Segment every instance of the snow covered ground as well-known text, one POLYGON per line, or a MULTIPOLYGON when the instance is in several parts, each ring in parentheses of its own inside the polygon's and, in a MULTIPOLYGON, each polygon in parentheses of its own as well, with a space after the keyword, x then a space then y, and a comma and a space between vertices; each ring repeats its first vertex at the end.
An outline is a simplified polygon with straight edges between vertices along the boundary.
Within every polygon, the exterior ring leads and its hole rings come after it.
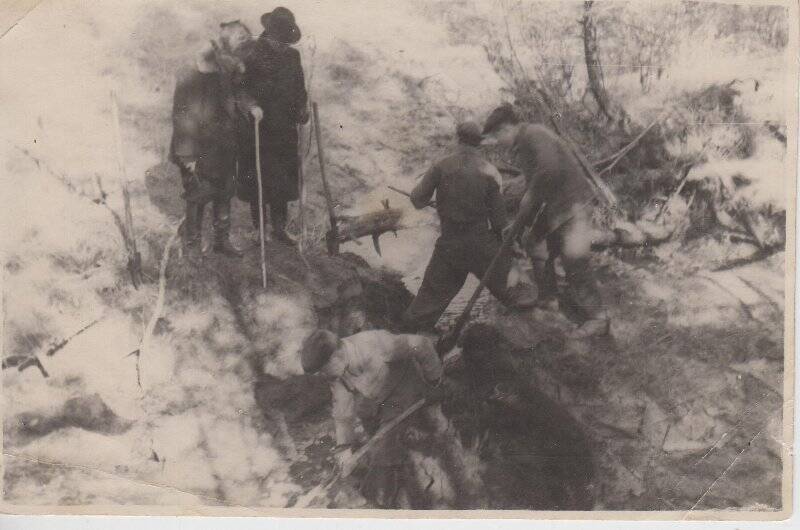
MULTIPOLYGON (((165 162, 174 71, 190 61, 221 21, 240 18, 257 32, 262 6, 235 2, 144 0, 124 3, 43 2, 0 41, 0 99, 5 127, 0 132, 3 256, 4 358, 37 354, 49 378, 35 368, 3 371, 4 449, 4 495, 7 502, 21 504, 122 504, 283 506, 301 491, 287 461, 260 423, 252 386, 256 373, 246 357, 255 345, 234 323, 236 316, 220 293, 198 287, 195 293, 167 291, 168 324, 160 321, 149 349, 135 356, 157 296, 158 259, 176 223, 148 200, 144 174, 165 162), (131 188, 134 225, 149 282, 137 290, 130 285, 121 238, 108 209, 98 203, 101 182, 111 208, 121 213, 123 179, 131 188), (119 101, 124 170, 119 167, 111 91, 119 101), (95 320, 99 321, 50 357, 44 354, 49 346, 95 320), (72 399, 97 422, 79 423, 65 404, 72 399)), ((300 43, 312 98, 320 103, 333 188, 343 214, 377 209, 381 198, 408 208, 406 199, 386 189, 387 184, 410 190, 417 176, 450 145, 455 121, 467 118, 481 119, 501 98, 502 82, 487 62, 479 40, 470 43, 454 38, 435 10, 416 3, 305 0, 290 3, 305 36, 300 43)), ((421 227, 404 230, 382 244, 383 257, 376 256, 370 244, 344 246, 376 265, 400 270, 414 292, 437 236, 433 211, 409 212, 408 219, 421 227)), ((267 369, 279 377, 298 371, 294 354, 312 316, 302 300, 275 296, 251 301, 269 335, 255 340, 277 342, 279 364, 267 369)), ((740 172, 774 178, 759 196, 766 203, 782 199, 784 152, 764 136, 755 158, 729 168, 720 162, 695 169, 704 176, 740 172)), ((748 108, 761 120, 783 117, 779 58, 760 57, 766 71, 772 72, 760 94, 746 93, 748 108)), ((712 57, 675 71, 663 94, 650 95, 652 107, 696 83, 716 81, 701 76, 712 57)), ((326 217, 319 191, 319 170, 313 153, 306 161, 312 226, 323 227, 326 217)), ((235 237, 242 243, 249 237, 242 205, 236 205, 235 237)), ((643 98, 630 106, 642 115, 652 110, 643 98)))

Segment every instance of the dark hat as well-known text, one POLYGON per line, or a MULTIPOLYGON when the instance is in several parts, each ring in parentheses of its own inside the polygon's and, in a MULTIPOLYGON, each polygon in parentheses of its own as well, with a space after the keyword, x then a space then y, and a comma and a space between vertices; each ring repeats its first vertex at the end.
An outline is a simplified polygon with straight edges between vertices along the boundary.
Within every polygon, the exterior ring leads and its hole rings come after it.
POLYGON ((510 103, 504 103, 492 111, 486 121, 483 130, 484 135, 493 133, 495 131, 505 124, 518 124, 521 120, 517 112, 510 103))
POLYGON ((476 146, 480 144, 483 139, 479 125, 473 121, 464 121, 466 122, 459 123, 456 129, 456 134, 460 142, 469 145, 476 146))
POLYGON ((333 333, 327 330, 316 330, 304 340, 301 350, 301 362, 304 372, 311 374, 315 373, 325 366, 334 352, 338 349, 340 339, 333 333))
POLYGON ((294 44, 298 42, 302 36, 299 28, 296 24, 294 15, 290 10, 284 7, 276 7, 272 12, 264 13, 261 17, 261 23, 264 28, 267 35, 281 42, 288 44, 294 44))

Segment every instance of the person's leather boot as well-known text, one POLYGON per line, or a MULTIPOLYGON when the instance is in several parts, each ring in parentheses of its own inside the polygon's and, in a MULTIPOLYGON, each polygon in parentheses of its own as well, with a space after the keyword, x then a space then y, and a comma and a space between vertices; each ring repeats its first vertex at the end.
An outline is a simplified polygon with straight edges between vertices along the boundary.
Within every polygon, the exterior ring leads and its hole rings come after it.
POLYGON ((277 217, 273 219, 273 229, 272 233, 275 240, 289 246, 296 247, 297 243, 285 230, 286 223, 285 219, 277 218, 277 217))
POLYGON ((601 318, 594 318, 586 321, 568 334, 569 339, 580 340, 609 335, 610 333, 610 319, 606 317, 601 318))
MULTIPOLYGON (((256 231, 259 231, 260 220, 258 202, 254 201, 250 203, 250 209, 251 219, 253 226, 256 231)), ((266 224, 266 217, 265 219, 265 226, 266 224)))
POLYGON ((214 244, 213 248, 214 252, 229 257, 241 258, 244 254, 241 250, 235 247, 231 242, 229 237, 231 224, 230 217, 230 210, 229 203, 223 203, 221 204, 215 204, 214 237, 214 244))
POLYGON ((202 213, 202 206, 192 202, 187 202, 186 209, 186 215, 184 223, 181 228, 181 232, 183 247, 183 259, 190 261, 196 261, 202 257, 202 240, 201 235, 202 213))
POLYGON ((189 240, 185 240, 183 244, 183 252, 182 256, 185 261, 190 262, 194 262, 199 261, 202 257, 202 251, 201 242, 200 238, 196 238, 189 240))
POLYGON ((293 247, 297 247, 297 241, 288 234, 285 230, 281 229, 282 230, 275 229, 273 231, 273 235, 276 240, 280 242, 293 247))
POLYGON ((537 307, 537 293, 535 287, 521 284, 508 289, 506 304, 511 311, 522 312, 530 310, 537 307))
POLYGON ((234 246, 228 237, 224 237, 226 238, 216 240, 214 244, 213 250, 217 253, 229 257, 241 258, 244 256, 244 252, 234 246))
POLYGON ((537 299, 536 304, 536 308, 547 311, 559 311, 560 307, 558 300, 554 297, 546 297, 537 299))

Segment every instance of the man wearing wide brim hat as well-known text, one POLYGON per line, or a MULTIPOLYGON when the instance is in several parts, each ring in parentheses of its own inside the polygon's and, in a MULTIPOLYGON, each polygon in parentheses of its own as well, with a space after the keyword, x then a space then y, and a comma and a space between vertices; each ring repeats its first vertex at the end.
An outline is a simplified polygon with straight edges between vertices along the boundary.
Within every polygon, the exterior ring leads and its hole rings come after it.
POLYGON ((264 13, 261 17, 261 23, 267 33, 277 40, 289 44, 295 44, 301 39, 301 32, 295 21, 294 15, 289 9, 282 7, 277 7, 271 12, 264 13))
MULTIPOLYGON (((299 169, 297 124, 308 122, 307 95, 300 53, 291 46, 300 40, 301 34, 291 11, 283 7, 279 7, 261 16, 261 22, 264 30, 245 59, 244 89, 248 97, 248 106, 254 118, 260 120, 260 153, 265 210, 269 205, 269 216, 274 237, 279 241, 291 245, 295 244, 285 231, 289 202, 299 199, 298 180, 299 169)), ((244 136, 239 143, 246 149, 245 162, 240 169, 240 186, 238 193, 240 198, 250 202, 254 225, 259 226, 258 189, 256 179, 254 136, 252 122, 247 129, 240 132, 244 136)))

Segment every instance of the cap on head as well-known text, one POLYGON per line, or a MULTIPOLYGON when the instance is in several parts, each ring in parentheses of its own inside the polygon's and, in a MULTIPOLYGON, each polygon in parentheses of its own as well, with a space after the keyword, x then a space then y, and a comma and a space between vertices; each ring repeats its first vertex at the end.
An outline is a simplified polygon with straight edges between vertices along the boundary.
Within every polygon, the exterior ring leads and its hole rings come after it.
POLYGON ((248 41, 252 38, 252 34, 249 28, 239 20, 232 20, 234 21, 222 22, 220 25, 220 39, 224 45, 232 49, 244 42, 248 41))
POLYGON ((316 373, 326 365, 334 352, 338 349, 340 339, 333 333, 327 330, 316 330, 303 341, 301 352, 301 362, 304 372, 310 374, 316 373))
POLYGON ((512 105, 508 103, 504 103, 492 111, 486 121, 483 130, 484 135, 493 133, 506 124, 518 124, 521 120, 517 112, 512 105))
POLYGON ((456 129, 456 134, 459 142, 467 145, 476 146, 480 144, 483 138, 478 124, 473 121, 464 121, 466 122, 459 123, 456 129))
POLYGON ((261 23, 264 28, 267 35, 281 42, 288 44, 295 44, 301 39, 301 32, 295 21, 295 17, 291 11, 284 7, 276 7, 272 12, 264 13, 261 17, 261 23))

